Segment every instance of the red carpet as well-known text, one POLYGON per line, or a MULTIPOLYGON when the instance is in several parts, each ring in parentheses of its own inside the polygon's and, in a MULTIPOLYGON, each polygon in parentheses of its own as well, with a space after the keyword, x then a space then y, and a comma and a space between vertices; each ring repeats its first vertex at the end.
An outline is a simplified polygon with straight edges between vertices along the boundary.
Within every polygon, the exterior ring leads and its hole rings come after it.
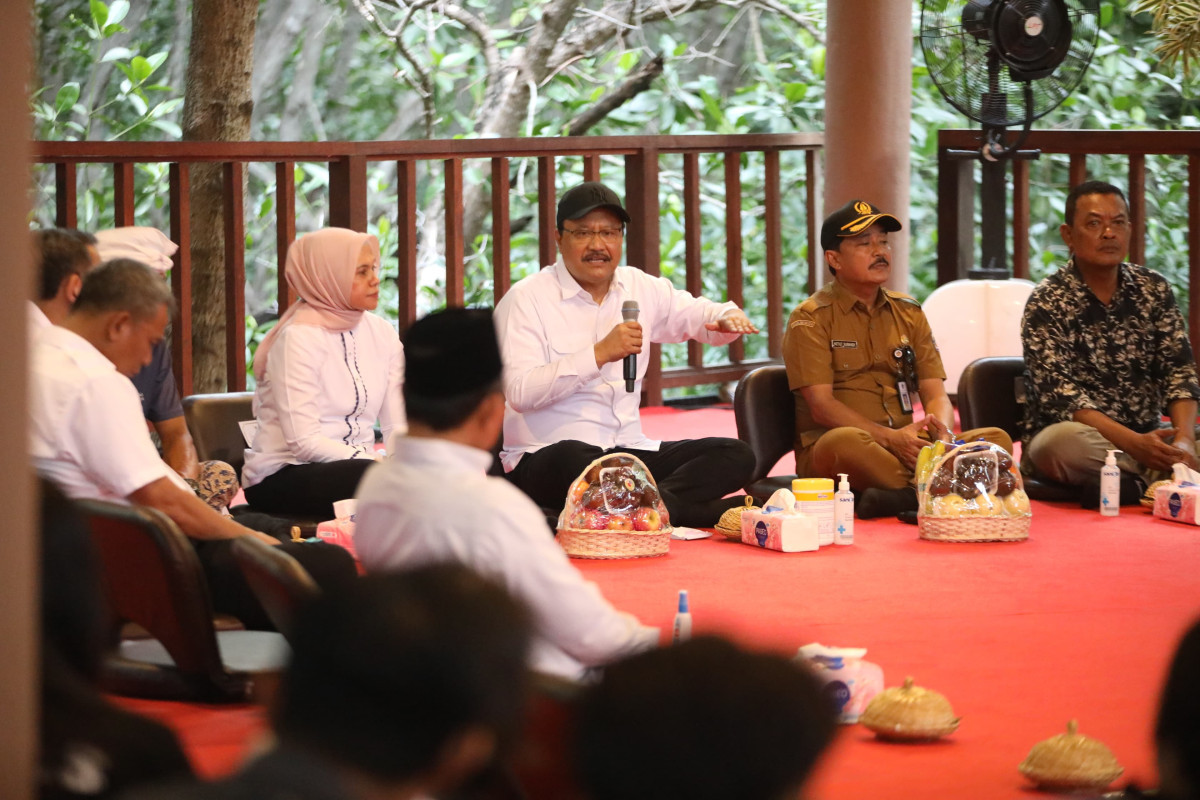
MULTIPOLYGON (((576 562, 616 605, 665 630, 671 623, 677 589, 689 589, 696 633, 717 632, 789 653, 808 641, 869 648, 868 659, 882 665, 888 686, 900 684, 907 675, 947 696, 962 719, 961 728, 943 743, 909 746, 878 743, 861 726, 845 726, 810 787, 810 796, 829 800, 895 798, 1029 798, 1016 767, 1036 741, 1064 731, 1068 719, 1078 718, 1081 732, 1106 741, 1127 770, 1118 783, 1155 784, 1151 735, 1159 688, 1175 642, 1200 609, 1200 529, 1155 520, 1133 507, 1114 520, 1073 507, 1035 503, 1031 540, 1013 544, 947 544, 919 541, 916 528, 893 521, 858 521, 855 546, 798 554, 766 552, 720 538, 674 543, 665 558, 612 562, 576 562)), ((262 723, 254 710, 121 701, 173 724, 206 775, 227 771, 262 723)), ((664 438, 734 434, 731 412, 711 409, 686 412, 656 409, 646 412, 647 430, 664 438)))

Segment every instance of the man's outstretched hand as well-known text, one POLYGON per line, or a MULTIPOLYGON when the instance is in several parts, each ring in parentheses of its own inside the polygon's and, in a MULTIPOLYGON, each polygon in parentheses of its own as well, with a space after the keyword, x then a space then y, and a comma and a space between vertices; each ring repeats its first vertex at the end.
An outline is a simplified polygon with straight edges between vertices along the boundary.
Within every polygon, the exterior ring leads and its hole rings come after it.
POLYGON ((717 321, 705 324, 705 329, 712 331, 717 331, 725 333, 748 334, 759 333, 759 329, 753 324, 743 311, 739 309, 730 311, 717 321))

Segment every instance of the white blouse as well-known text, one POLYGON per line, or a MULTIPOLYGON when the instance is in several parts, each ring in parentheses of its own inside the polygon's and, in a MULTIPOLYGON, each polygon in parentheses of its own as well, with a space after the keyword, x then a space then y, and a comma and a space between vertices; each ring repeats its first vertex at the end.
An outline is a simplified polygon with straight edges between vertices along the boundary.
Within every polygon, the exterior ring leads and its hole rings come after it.
POLYGON ((277 336, 264 377, 256 389, 253 407, 258 426, 250 448, 246 450, 242 485, 254 486, 286 465, 374 458, 374 424, 378 419, 386 446, 393 433, 407 432, 402 399, 403 353, 399 337, 387 320, 367 312, 357 326, 347 331, 332 331, 318 326, 292 323, 277 336))

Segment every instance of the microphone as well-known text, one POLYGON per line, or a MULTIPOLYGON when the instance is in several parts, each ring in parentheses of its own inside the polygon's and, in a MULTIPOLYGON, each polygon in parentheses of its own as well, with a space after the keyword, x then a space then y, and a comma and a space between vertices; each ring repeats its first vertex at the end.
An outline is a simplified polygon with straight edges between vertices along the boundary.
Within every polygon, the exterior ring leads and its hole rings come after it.
MULTIPOLYGON (((623 360, 623 371, 627 392, 634 392, 637 374, 637 354, 627 354, 623 360)), ((622 305, 621 313, 624 322, 637 321, 639 314, 639 308, 636 301, 625 301, 622 305)))

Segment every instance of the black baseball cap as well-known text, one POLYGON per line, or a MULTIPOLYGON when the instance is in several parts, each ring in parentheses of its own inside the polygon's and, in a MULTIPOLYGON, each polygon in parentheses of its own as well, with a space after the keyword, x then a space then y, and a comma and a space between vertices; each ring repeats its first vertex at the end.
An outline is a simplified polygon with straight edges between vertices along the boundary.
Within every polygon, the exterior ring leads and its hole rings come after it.
POLYGON ((892 215, 883 212, 870 203, 860 200, 853 200, 826 217, 822 225, 820 239, 822 250, 838 250, 842 239, 858 235, 878 221, 886 232, 900 231, 902 227, 900 221, 892 215))
POLYGON ((567 191, 559 201, 557 213, 557 228, 562 229, 564 220, 575 220, 598 208, 610 208, 626 224, 630 223, 631 219, 625 210, 617 194, 602 183, 593 181, 580 184, 567 191))

